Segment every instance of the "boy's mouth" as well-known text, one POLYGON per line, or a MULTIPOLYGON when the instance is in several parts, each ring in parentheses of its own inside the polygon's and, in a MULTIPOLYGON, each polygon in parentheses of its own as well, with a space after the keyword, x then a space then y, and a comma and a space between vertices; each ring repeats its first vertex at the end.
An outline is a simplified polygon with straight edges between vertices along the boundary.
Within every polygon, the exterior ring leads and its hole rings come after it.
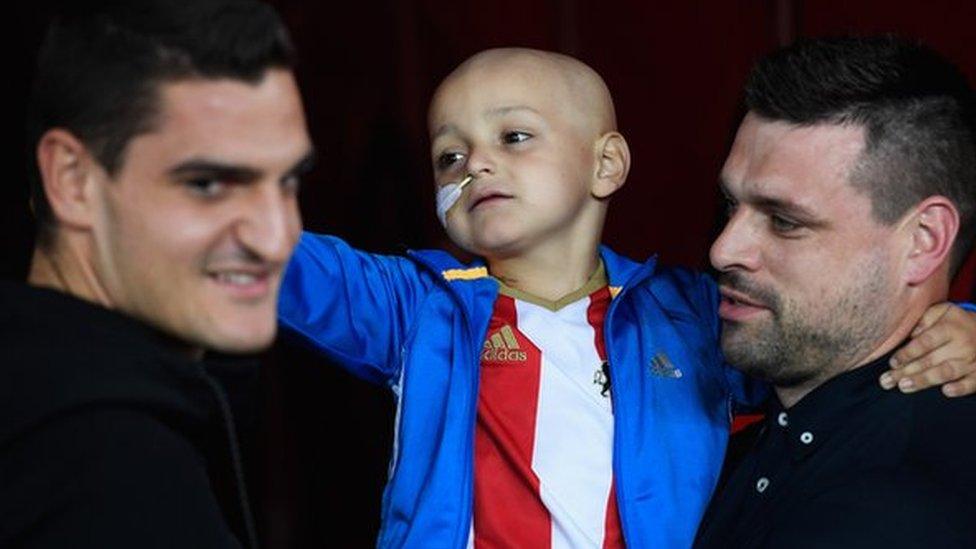
POLYGON ((472 197, 468 210, 469 212, 483 206, 513 198, 513 196, 498 190, 486 189, 479 189, 472 197))

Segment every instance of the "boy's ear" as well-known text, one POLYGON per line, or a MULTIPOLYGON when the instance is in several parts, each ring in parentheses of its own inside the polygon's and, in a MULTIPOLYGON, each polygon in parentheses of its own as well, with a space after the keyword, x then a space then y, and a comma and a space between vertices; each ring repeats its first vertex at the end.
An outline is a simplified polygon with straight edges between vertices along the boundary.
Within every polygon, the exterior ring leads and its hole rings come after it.
POLYGON ((591 190, 592 195, 599 199, 607 198, 615 192, 625 183, 630 167, 630 152, 626 141, 620 133, 614 131, 602 135, 595 144, 595 150, 597 158, 597 166, 593 186, 591 190))
POLYGON ((905 281, 910 285, 918 285, 924 283, 934 274, 950 263, 952 250, 960 225, 959 213, 953 202, 944 196, 931 196, 916 206, 906 220, 905 227, 908 250, 906 260, 905 281))
POLYGON ((93 213, 94 178, 103 172, 100 166, 89 154, 86 146, 69 131, 59 128, 49 129, 40 139, 36 149, 38 169, 45 194, 56 222, 61 225, 78 228, 86 228, 91 226, 93 213))

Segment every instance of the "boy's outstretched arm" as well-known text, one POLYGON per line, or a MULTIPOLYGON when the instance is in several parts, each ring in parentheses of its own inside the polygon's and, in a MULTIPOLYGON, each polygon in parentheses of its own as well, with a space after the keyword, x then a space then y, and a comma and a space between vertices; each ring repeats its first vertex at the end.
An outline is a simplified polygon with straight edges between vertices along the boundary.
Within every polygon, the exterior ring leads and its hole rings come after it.
POLYGON ((406 258, 365 253, 354 249, 338 238, 304 232, 288 267, 279 294, 278 314, 279 322, 287 335, 296 336, 355 375, 378 384, 388 383, 396 377, 404 334, 425 291, 415 266, 406 258))
POLYGON ((897 387, 904 392, 913 392, 942 384, 942 392, 949 397, 967 396, 976 393, 976 308, 972 304, 954 305, 950 303, 940 303, 929 308, 914 329, 909 342, 893 356, 891 362, 892 370, 882 375, 880 384, 887 389, 897 387))

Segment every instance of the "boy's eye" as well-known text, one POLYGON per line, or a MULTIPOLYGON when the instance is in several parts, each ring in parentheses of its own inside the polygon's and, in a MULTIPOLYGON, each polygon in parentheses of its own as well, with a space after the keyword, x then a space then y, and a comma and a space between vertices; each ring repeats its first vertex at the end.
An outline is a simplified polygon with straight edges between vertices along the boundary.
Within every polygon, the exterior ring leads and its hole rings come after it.
POLYGON ((446 152, 438 155, 436 162, 438 169, 446 169, 460 161, 463 156, 461 153, 455 152, 446 152))
POLYGON ((205 198, 213 198, 218 196, 226 189, 226 184, 216 179, 199 178, 186 181, 184 185, 189 189, 192 194, 205 198))
POLYGON ((789 233, 801 228, 800 224, 775 214, 770 217, 770 225, 773 230, 778 233, 789 233))
POLYGON ((502 134, 502 139, 503 143, 508 144, 514 144, 523 142, 529 140, 534 136, 526 132, 520 131, 509 131, 502 134))

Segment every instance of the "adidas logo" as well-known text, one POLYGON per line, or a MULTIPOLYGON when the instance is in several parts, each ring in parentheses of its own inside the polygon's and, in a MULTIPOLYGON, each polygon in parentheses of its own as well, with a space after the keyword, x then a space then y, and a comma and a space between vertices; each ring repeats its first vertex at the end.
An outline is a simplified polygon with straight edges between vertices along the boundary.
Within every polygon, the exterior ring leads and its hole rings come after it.
POLYGON ((661 377, 677 379, 683 377, 683 372, 672 364, 670 360, 665 353, 657 353, 652 359, 650 365, 650 372, 654 375, 661 377))
POLYGON ((512 329, 509 325, 505 325, 499 330, 490 336, 485 340, 481 357, 482 362, 525 362, 527 359, 527 353, 521 349, 512 329))

